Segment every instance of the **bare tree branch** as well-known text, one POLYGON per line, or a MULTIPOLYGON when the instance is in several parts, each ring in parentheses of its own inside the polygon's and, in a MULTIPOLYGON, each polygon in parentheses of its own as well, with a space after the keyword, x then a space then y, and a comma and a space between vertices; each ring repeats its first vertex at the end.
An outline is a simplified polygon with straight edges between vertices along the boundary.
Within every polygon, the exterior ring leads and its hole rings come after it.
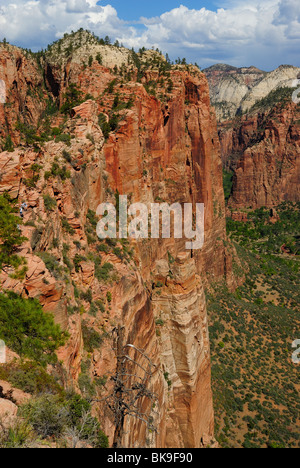
POLYGON ((146 424, 147 428, 153 432, 158 432, 153 423, 155 419, 150 415, 153 411, 154 404, 158 399, 156 395, 149 389, 151 379, 154 371, 158 368, 144 351, 131 344, 124 344, 124 327, 119 326, 113 330, 114 344, 114 349, 117 360, 117 368, 115 374, 111 377, 111 381, 115 383, 111 395, 99 401, 105 401, 107 405, 114 417, 114 421, 116 426, 115 431, 113 448, 122 448, 122 439, 124 435, 125 417, 130 416, 135 418, 146 424), (142 365, 133 357, 129 356, 129 349, 132 349, 148 362, 142 365), (141 408, 142 402, 147 398, 150 402, 149 414, 142 412, 141 408), (142 371, 143 375, 138 375, 138 371, 142 371))

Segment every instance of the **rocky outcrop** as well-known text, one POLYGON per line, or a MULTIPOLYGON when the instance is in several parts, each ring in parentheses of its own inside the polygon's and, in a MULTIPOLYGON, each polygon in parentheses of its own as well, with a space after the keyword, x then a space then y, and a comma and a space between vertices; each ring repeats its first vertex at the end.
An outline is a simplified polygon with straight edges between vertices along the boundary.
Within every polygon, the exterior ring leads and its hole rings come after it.
POLYGON ((167 381, 164 386, 169 385, 167 404, 170 408, 162 422, 166 429, 166 445, 170 447, 174 446, 197 447, 204 438, 213 434, 213 423, 212 400, 210 390, 210 354, 204 293, 202 281, 196 273, 196 265, 187 252, 179 254, 172 268, 171 278, 168 262, 160 262, 159 269, 156 269, 156 280, 161 281, 163 285, 162 289, 153 294, 153 306, 159 333, 159 341, 162 359, 162 370, 167 381), (176 430, 179 425, 180 432, 176 430))
POLYGON ((18 409, 17 405, 10 401, 6 399, 0 398, 0 418, 1 426, 5 429, 9 427, 16 421, 18 409))
POLYGON ((31 125, 36 128, 40 117, 46 106, 47 95, 45 90, 43 93, 43 77, 38 68, 37 64, 30 56, 24 53, 19 49, 13 46, 7 44, 5 45, 0 45, 0 79, 5 83, 5 97, 0 105, 0 141, 9 134, 15 144, 20 144, 20 138, 19 133, 16 128, 17 124, 23 124, 26 122, 27 127, 31 125))
POLYGON ((0 172, 1 176, 0 193, 2 194, 6 192, 14 199, 18 197, 20 186, 20 154, 19 150, 14 152, 4 152, 0 154, 0 172))
POLYGON ((0 389, 2 396, 2 398, 7 399, 8 399, 8 397, 18 406, 23 404, 31 398, 31 395, 13 387, 12 385, 5 381, 0 380, 0 389))
MULTIPOLYGON (((184 241, 165 240, 137 243, 135 257, 138 261, 140 279, 126 279, 126 288, 121 295, 117 290, 112 292, 113 298, 122 298, 121 304, 114 303, 113 310, 126 310, 126 316, 122 321, 128 330, 127 340, 138 347, 146 348, 147 354, 153 357, 160 371, 153 382, 153 388, 159 397, 161 410, 157 423, 160 428, 158 438, 153 443, 159 446, 199 446, 202 438, 213 435, 213 416, 210 389, 210 364, 205 303, 203 288, 210 280, 218 281, 227 274, 228 282, 232 282, 229 253, 225 249, 221 239, 225 240, 224 209, 221 175, 221 164, 217 134, 210 131, 215 122, 210 112, 208 90, 204 77, 200 74, 192 78, 189 74, 179 71, 173 73, 174 93, 166 106, 151 96, 150 97, 141 84, 130 85, 130 90, 135 96, 135 105, 127 114, 116 134, 111 134, 104 147, 105 165, 108 176, 107 183, 114 193, 129 194, 132 202, 152 203, 158 200, 162 202, 204 202, 206 206, 206 243, 202 252, 194 252, 193 258, 185 252, 184 241), (158 260, 170 258, 190 265, 191 284, 180 286, 180 278, 174 288, 185 291, 172 299, 172 286, 165 290, 172 304, 175 300, 176 306, 167 306, 167 315, 171 314, 173 326, 166 327, 164 343, 169 342, 168 349, 160 349, 155 332, 155 320, 159 319, 155 301, 141 288, 141 281, 149 283, 149 290, 156 281, 152 275, 158 260), (170 355, 170 362, 162 368, 165 353, 170 355), (164 377, 167 373, 172 384, 170 389, 166 383, 164 377), (187 316, 179 317, 184 309, 187 316), (185 104, 186 100, 191 103, 188 109, 185 104), (179 323, 174 329, 175 319, 179 323), (182 350, 178 353, 179 342, 182 350), (200 275, 196 281, 196 271, 200 275), (214 188, 212 182, 213 176, 215 181, 214 188), (172 416, 167 417, 171 410, 172 416)), ((145 425, 129 420, 125 446, 131 446, 139 435, 145 434, 145 425)))
POLYGON ((242 113, 249 111, 255 104, 267 96, 270 92, 284 87, 291 88, 295 87, 295 81, 298 77, 300 73, 300 68, 286 65, 287 66, 281 66, 275 70, 267 74, 267 76, 260 82, 256 86, 252 88, 248 95, 244 98, 241 104, 241 109, 242 113))

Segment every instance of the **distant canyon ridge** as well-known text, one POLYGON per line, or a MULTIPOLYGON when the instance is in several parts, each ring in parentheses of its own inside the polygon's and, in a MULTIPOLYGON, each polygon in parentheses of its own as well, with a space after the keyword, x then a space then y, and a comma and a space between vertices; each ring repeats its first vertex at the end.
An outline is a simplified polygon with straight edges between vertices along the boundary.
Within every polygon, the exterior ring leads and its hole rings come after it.
POLYGON ((283 65, 271 72, 265 72, 254 67, 244 68, 236 68, 228 65, 220 64, 204 70, 208 80, 210 89, 211 102, 216 111, 223 166, 225 170, 233 173, 233 186, 228 206, 233 210, 254 209, 262 207, 273 207, 284 201, 300 201, 300 107, 292 99, 293 92, 299 86, 300 68, 287 65, 283 65))

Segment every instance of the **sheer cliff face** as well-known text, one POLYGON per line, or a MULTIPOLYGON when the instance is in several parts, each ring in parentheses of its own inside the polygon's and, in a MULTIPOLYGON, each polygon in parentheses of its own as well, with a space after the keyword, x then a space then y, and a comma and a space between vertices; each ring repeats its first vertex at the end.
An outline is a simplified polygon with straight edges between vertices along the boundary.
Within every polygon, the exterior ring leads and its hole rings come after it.
POLYGON ((236 209, 247 208, 274 207, 284 201, 298 202, 300 198, 299 186, 300 180, 300 132, 299 107, 291 101, 282 105, 277 105, 270 111, 246 116, 235 126, 229 129, 220 127, 220 137, 224 166, 234 170, 233 187, 233 192, 229 202, 229 206, 236 209))
POLYGON ((270 118, 264 131, 261 142, 253 147, 246 150, 238 164, 234 177, 234 183, 232 199, 232 205, 239 208, 245 206, 249 206, 254 208, 258 208, 263 206, 272 207, 277 205, 284 201, 291 201, 296 202, 300 200, 300 138, 299 109, 292 102, 287 108, 277 113, 270 118))
MULTIPOLYGON (((168 374, 172 383, 170 388, 159 378, 156 392, 160 395, 160 404, 162 409, 159 435, 161 446, 198 446, 200 439, 208 440, 213 428, 213 419, 210 386, 210 364, 205 305, 203 286, 210 280, 217 280, 223 277, 231 257, 226 253, 223 242, 225 238, 224 209, 219 148, 214 117, 210 110, 207 84, 204 76, 198 73, 195 77, 183 72, 173 72, 172 77, 174 88, 172 97, 166 106, 147 94, 143 86, 136 84, 134 92, 136 99, 135 106, 116 135, 112 135, 104 148, 107 170, 111 187, 121 194, 132 194, 132 201, 153 202, 157 201, 171 203, 204 202, 206 209, 205 225, 206 241, 203 251, 194 253, 193 258, 185 250, 184 241, 151 241, 137 246, 140 271, 144 281, 163 285, 159 291, 151 294, 150 308, 154 321, 162 320, 164 324, 160 331, 161 337, 154 339, 154 345, 157 349, 164 376, 168 374), (172 266, 168 261, 168 255, 177 260, 172 266)), ((144 335, 141 329, 136 336, 144 335)), ((145 320, 140 321, 142 329, 145 320)), ((229 266, 228 281, 231 272, 229 266)))
MULTIPOLYGON (((222 166, 215 118, 210 106, 208 85, 205 76, 193 68, 188 72, 183 66, 170 71, 168 77, 173 83, 167 92, 157 71, 152 68, 144 79, 144 85, 136 82, 134 72, 131 81, 125 81, 95 61, 89 69, 76 61, 55 67, 52 63, 45 63, 45 74, 49 89, 62 101, 70 83, 76 84, 84 96, 94 97, 72 109, 71 118, 63 119, 59 114, 52 117, 52 127, 61 127, 63 133, 71 135, 70 146, 54 140, 46 142, 37 150, 25 147, 0 154, 1 183, 0 193, 7 191, 15 198, 28 204, 22 229, 28 239, 20 253, 27 258, 29 268, 25 280, 12 280, 7 272, 1 272, 0 284, 3 289, 13 289, 24 295, 39 298, 43 304, 70 333, 70 341, 58 354, 67 369, 66 385, 77 381, 82 361, 89 360, 91 380, 115 372, 116 364, 113 351, 113 330, 119 325, 124 327, 124 341, 144 350, 155 366, 150 387, 157 397, 157 403, 153 409, 147 399, 142 400, 141 410, 152 415, 158 433, 150 433, 143 422, 133 417, 126 417, 123 444, 127 447, 147 446, 162 447, 196 447, 209 444, 213 436, 213 410, 210 377, 210 356, 204 288, 225 277, 229 286, 233 285, 230 253, 227 249, 222 181, 222 166), (128 195, 131 202, 205 203, 205 244, 202 250, 193 252, 185 250, 185 240, 163 239, 131 242, 133 257, 120 258, 116 249, 102 249, 100 265, 110 263, 114 269, 111 276, 103 282, 96 271, 98 267, 94 228, 89 227, 90 214, 103 201, 114 201, 114 193, 128 195), (98 113, 108 114, 118 93, 126 101, 132 98, 133 104, 122 110, 117 129, 105 141, 98 123, 98 113), (92 329, 106 333, 101 347, 88 356, 83 348, 81 322, 92 329), (108 310, 89 315, 90 304, 83 298, 79 305, 78 290, 92 292, 92 302, 102 301, 108 310), (53 174, 53 162, 61 166, 66 165, 71 177, 63 178, 53 174), (146 91, 149 82, 157 82, 156 95, 166 95, 167 99, 160 100, 146 91), (41 166, 38 178, 30 185, 33 163, 41 166), (44 252, 50 253, 57 263, 51 269, 44 252), (105 88, 116 78, 114 93, 106 93, 105 88), (46 195, 57 202, 49 207, 46 195), (74 311, 68 317, 67 308, 74 311)), ((96 408, 104 430, 113 440, 114 424, 110 411, 101 403, 96 408)), ((16 57, 12 55, 4 67, 15 69, 16 57)), ((109 381, 100 396, 108 394, 112 385, 109 381)), ((143 356, 136 354, 135 359, 139 365, 144 365, 143 356)), ((6 53, 0 50, 0 64, 6 53)), ((40 116, 38 107, 32 121, 40 116)), ((22 136, 16 135, 15 142, 22 136)), ((7 81, 9 91, 12 85, 7 81)))

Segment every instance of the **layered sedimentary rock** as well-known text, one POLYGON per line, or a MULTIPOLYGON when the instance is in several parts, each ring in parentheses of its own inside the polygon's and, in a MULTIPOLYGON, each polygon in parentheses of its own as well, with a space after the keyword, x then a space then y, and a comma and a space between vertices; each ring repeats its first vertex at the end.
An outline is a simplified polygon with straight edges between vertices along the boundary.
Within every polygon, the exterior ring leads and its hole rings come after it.
POLYGON ((234 170, 232 197, 229 202, 230 206, 237 209, 246 208, 274 207, 284 201, 298 202, 300 198, 299 186, 300 180, 300 149, 299 145, 300 135, 299 106, 290 101, 284 105, 277 105, 271 111, 254 114, 244 117, 241 122, 230 128, 220 127, 220 137, 224 166, 230 170, 234 170))
POLYGON ((296 87, 300 69, 292 66, 282 66, 270 73, 259 73, 252 68, 248 69, 237 69, 223 65, 212 67, 206 71, 210 85, 210 91, 213 103, 218 111, 218 131, 221 147, 221 155, 224 169, 234 173, 232 195, 229 201, 229 207, 238 210, 245 208, 257 209, 263 206, 273 207, 284 201, 299 201, 299 184, 300 180, 299 165, 299 107, 292 99, 293 91, 296 87), (233 111, 225 114, 227 104, 232 106, 233 111))
MULTIPOLYGON (((90 68, 77 58, 55 64, 50 61, 44 63, 47 89, 63 104, 71 83, 79 91, 81 98, 65 119, 59 113, 52 117, 51 128, 60 126, 60 133, 71 138, 51 138, 37 149, 26 148, 0 154, 1 177, 0 190, 27 204, 22 232, 28 239, 19 253, 27 259, 28 269, 25 280, 12 280, 9 270, 1 273, 1 287, 12 289, 26 296, 39 298, 41 302, 70 333, 69 342, 58 353, 66 368, 65 385, 77 385, 82 363, 89 360, 89 375, 91 379, 112 375, 116 370, 116 360, 113 350, 115 329, 124 328, 124 342, 143 350, 143 355, 135 353, 136 366, 143 366, 146 354, 153 364, 153 373, 149 389, 158 400, 154 409, 146 398, 141 401, 141 411, 152 415, 157 432, 150 432, 144 422, 134 417, 126 417, 122 439, 123 446, 184 447, 197 447, 208 444, 213 437, 213 410, 210 380, 210 357, 204 288, 225 278, 229 287, 234 285, 231 267, 231 253, 226 242, 224 197, 222 186, 222 166, 215 116, 210 107, 209 91, 205 76, 195 68, 178 67, 165 74, 159 71, 160 63, 155 62, 137 83, 137 68, 131 65, 131 76, 126 78, 94 60, 90 68), (94 215, 98 205, 105 201, 114 202, 117 194, 127 195, 130 202, 156 203, 205 203, 205 245, 200 251, 186 251, 184 239, 145 239, 130 242, 132 257, 126 256, 123 243, 116 241, 113 248, 102 248, 97 254, 94 215), (81 329, 83 325, 104 335, 103 344, 90 355, 84 350, 81 329), (118 125, 105 139, 98 121, 99 113, 109 121, 118 107, 118 125), (108 279, 100 279, 99 265, 112 265, 113 272, 108 279), (90 314, 91 304, 100 302, 107 308, 90 314), (126 105, 119 107, 115 97, 121 98, 126 105), (150 92, 149 88, 154 82, 156 93, 150 92), (38 166, 39 178, 33 178, 38 166)), ((112 414, 104 404, 97 404, 94 409, 99 415, 103 428, 113 442, 115 427, 112 414)), ((102 400, 112 389, 110 380, 100 394, 102 400)), ((18 55, 10 57, 13 70, 18 55)), ((122 50, 111 49, 119 56, 122 50)), ((128 50, 124 61, 128 60, 128 50)))
POLYGON ((284 87, 294 87, 297 79, 300 72, 300 68, 286 65, 282 66, 271 72, 265 72, 254 67, 237 68, 224 64, 218 64, 204 70, 209 82, 210 92, 212 103, 216 110, 218 121, 225 122, 232 119, 238 114, 242 114, 247 112, 259 101, 264 98, 272 91, 284 87))
POLYGON ((210 92, 212 103, 216 110, 217 117, 219 121, 225 121, 234 117, 241 105, 241 104, 252 88, 262 81, 266 74, 265 72, 254 67, 245 68, 238 68, 223 64, 218 64, 204 70, 209 82, 210 92))

